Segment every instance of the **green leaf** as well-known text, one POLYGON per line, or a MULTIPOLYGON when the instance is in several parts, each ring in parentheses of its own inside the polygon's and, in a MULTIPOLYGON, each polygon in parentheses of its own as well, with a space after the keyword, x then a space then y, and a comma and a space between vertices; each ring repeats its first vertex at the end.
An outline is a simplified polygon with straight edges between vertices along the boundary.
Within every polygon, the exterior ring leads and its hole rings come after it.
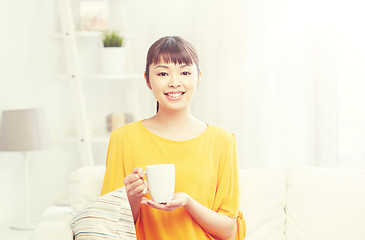
POLYGON ((114 31, 109 31, 104 33, 103 43, 104 47, 122 47, 123 45, 124 40, 123 36, 121 36, 118 32, 114 31))

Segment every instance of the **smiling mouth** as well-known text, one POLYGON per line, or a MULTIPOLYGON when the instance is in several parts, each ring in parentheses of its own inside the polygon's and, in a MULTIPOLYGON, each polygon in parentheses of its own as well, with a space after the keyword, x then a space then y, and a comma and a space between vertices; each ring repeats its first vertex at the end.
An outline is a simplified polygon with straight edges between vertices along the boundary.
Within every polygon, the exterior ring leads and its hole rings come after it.
POLYGON ((163 93, 170 98, 174 99, 178 99, 179 98, 184 94, 186 93, 184 92, 180 92, 176 93, 163 93))

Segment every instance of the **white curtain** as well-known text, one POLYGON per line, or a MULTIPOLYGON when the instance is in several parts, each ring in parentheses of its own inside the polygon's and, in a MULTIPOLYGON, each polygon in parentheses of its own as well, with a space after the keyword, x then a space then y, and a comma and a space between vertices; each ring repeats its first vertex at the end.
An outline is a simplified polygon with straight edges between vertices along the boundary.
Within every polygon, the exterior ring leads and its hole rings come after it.
POLYGON ((357 19, 364 11, 364 5, 361 1, 297 0, 217 0, 207 1, 199 0, 196 9, 196 37, 197 47, 200 54, 203 77, 198 94, 195 100, 195 113, 202 118, 208 120, 215 119, 215 123, 234 132, 237 138, 238 155, 241 168, 266 165, 285 166, 296 163, 319 166, 335 166, 337 159, 337 122, 338 82, 346 80, 346 76, 339 74, 339 70, 345 71, 344 66, 339 66, 341 54, 349 48, 350 41, 346 38, 354 24, 363 32, 364 24, 364 17, 357 19))

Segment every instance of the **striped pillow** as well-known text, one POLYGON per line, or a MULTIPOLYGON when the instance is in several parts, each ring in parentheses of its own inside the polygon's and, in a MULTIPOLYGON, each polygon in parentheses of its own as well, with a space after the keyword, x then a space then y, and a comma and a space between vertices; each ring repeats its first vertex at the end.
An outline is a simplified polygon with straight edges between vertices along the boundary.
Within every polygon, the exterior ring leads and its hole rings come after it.
POLYGON ((99 197, 96 200, 89 203, 83 208, 83 210, 74 215, 71 225, 74 237, 75 240, 132 240, 136 240, 136 236, 134 222, 127 196, 124 187, 99 197))

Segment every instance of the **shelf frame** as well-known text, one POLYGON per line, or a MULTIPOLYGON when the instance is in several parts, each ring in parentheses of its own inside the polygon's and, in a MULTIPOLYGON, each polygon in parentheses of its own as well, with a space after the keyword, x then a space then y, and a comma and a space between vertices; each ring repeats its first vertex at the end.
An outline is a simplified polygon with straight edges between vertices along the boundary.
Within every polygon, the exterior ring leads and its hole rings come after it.
MULTIPOLYGON (((134 81, 139 80, 137 81, 143 80, 143 73, 139 73, 141 74, 84 74, 80 75, 80 79, 91 80, 99 80, 118 81, 134 81)), ((56 75, 52 78, 59 80, 65 80, 69 79, 69 76, 67 75, 56 75)))
POLYGON ((71 0, 60 0, 58 1, 61 19, 62 36, 66 57, 68 75, 67 76, 70 82, 73 97, 75 101, 74 108, 74 113, 77 124, 79 147, 80 147, 81 163, 84 166, 94 166, 94 162, 89 132, 87 126, 87 117, 82 84, 80 70, 80 66, 77 47, 76 34, 73 17, 71 0))

